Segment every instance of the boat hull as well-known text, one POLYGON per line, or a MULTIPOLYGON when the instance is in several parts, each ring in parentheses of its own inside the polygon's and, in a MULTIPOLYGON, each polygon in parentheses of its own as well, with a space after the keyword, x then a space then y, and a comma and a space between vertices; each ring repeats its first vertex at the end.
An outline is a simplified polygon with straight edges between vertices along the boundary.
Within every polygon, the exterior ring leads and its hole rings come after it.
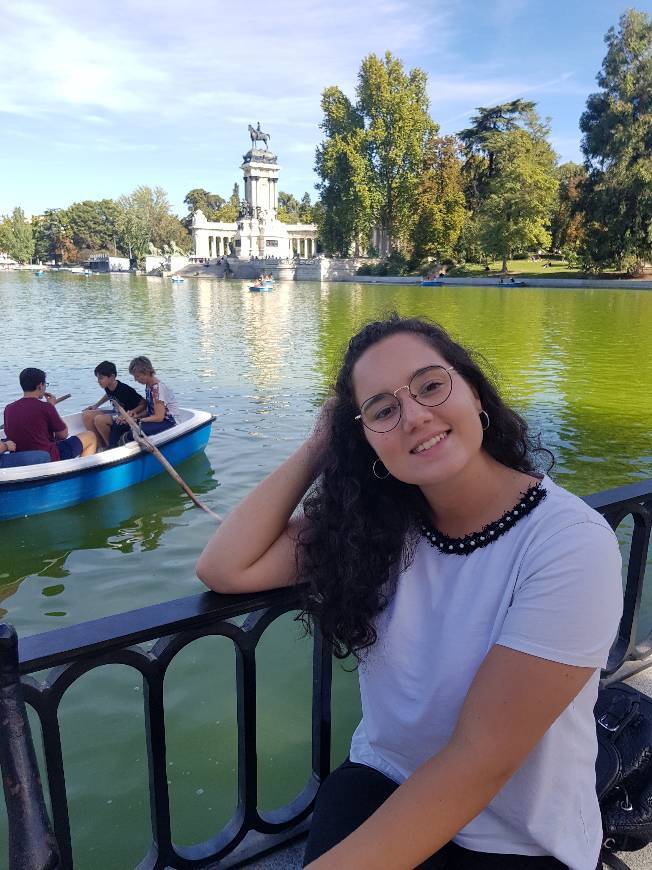
POLYGON ((421 281, 421 286, 443 286, 444 281, 438 280, 423 280, 425 281, 421 281))
MULTIPOLYGON (((113 462, 99 465, 88 465, 58 474, 21 479, 0 481, 0 520, 7 520, 62 509, 130 487, 164 472, 162 465, 155 457, 134 445, 130 445, 129 449, 119 448, 121 456, 113 462)), ((152 439, 165 458, 175 467, 186 459, 205 448, 209 438, 213 418, 209 415, 202 415, 205 419, 192 428, 181 432, 164 443, 160 443, 159 438, 152 439)), ((42 470, 48 466, 21 466, 23 473, 27 468, 42 470)), ((108 456, 104 453, 97 456, 108 456)))

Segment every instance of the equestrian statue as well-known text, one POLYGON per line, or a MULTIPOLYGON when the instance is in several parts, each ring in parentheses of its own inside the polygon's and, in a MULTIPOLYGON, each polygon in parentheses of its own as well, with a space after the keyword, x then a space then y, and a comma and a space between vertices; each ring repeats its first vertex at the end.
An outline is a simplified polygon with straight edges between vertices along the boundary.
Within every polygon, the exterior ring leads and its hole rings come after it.
POLYGON ((268 150, 268 143, 271 135, 262 131, 261 132, 260 121, 255 129, 252 125, 248 125, 249 132, 253 149, 256 142, 259 141, 263 141, 265 146, 265 150, 268 150))

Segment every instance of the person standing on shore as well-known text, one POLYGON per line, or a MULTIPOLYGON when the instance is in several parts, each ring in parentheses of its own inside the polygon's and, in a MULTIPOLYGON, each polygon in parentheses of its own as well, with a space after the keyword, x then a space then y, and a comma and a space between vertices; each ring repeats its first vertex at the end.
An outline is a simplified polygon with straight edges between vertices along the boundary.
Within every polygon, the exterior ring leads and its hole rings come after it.
POLYGON ((603 835, 594 774, 598 742, 593 713, 599 682, 622 612, 621 560, 617 539, 605 519, 536 468, 535 457, 542 449, 529 437, 526 421, 506 404, 470 353, 440 327, 425 320, 394 315, 366 326, 350 341, 334 390, 308 440, 234 509, 210 539, 197 564, 197 575, 208 587, 223 593, 251 592, 304 582, 304 620, 318 627, 338 658, 357 657, 363 714, 345 761, 320 785, 304 859, 310 870, 394 870, 418 867, 446 870, 596 870, 603 835))

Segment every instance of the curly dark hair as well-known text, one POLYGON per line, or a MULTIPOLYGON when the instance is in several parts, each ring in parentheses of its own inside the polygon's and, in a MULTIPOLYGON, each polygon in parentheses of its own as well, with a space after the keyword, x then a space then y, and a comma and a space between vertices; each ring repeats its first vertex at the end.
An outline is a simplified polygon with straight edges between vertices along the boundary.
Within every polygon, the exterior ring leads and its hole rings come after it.
POLYGON ((528 434, 526 421, 504 403, 496 388, 469 351, 453 340, 441 326, 422 318, 403 318, 394 312, 382 320, 368 323, 350 340, 334 387, 335 400, 331 415, 331 433, 323 464, 323 472, 302 503, 307 522, 298 539, 297 552, 298 575, 305 579, 305 598, 300 618, 309 630, 316 623, 339 659, 352 654, 360 661, 361 653, 376 642, 374 618, 390 601, 399 571, 410 563, 418 537, 419 522, 428 506, 419 487, 390 477, 380 481, 373 475, 372 465, 376 457, 355 417, 359 412, 353 392, 352 375, 355 364, 369 347, 396 333, 409 333, 418 336, 433 347, 477 393, 492 423, 483 436, 483 447, 498 463, 528 474, 535 470, 533 454, 544 450, 528 434))

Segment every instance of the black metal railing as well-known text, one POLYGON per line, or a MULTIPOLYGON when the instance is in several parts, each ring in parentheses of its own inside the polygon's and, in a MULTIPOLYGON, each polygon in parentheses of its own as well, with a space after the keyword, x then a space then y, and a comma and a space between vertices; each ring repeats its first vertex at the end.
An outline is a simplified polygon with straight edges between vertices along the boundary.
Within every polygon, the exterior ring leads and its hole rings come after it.
MULTIPOLYGON (((241 596, 201 594, 21 639, 16 647, 15 631, 9 626, 0 626, 0 753, 9 825, 9 870, 73 870, 73 859, 64 763, 59 723, 59 705, 68 688, 85 673, 107 664, 123 664, 137 669, 143 677, 152 844, 139 866, 140 870, 162 870, 167 867, 190 868, 234 867, 307 831, 315 793, 330 769, 330 720, 331 651, 317 633, 313 641, 312 760, 310 777, 301 792, 288 805, 267 814, 258 808, 256 740, 256 647, 266 628, 282 614, 298 609, 300 591, 295 588, 241 596), (167 776, 164 688, 165 672, 175 656, 193 640, 219 634, 232 640, 236 653, 238 745, 238 802, 230 822, 210 839, 188 847, 173 843, 167 776), (25 702, 34 709, 40 722, 51 809, 52 829, 46 810, 25 709, 25 702), (47 669, 46 679, 36 679, 32 674, 47 669), (233 619, 247 614, 241 625, 233 619), (156 641, 148 650, 141 645, 156 641)), ((629 515, 634 518, 628 563, 624 613, 606 672, 612 674, 627 660, 640 659, 652 653, 652 634, 637 644, 638 621, 652 522, 652 480, 590 496, 585 500, 604 515, 615 530, 629 515)))

